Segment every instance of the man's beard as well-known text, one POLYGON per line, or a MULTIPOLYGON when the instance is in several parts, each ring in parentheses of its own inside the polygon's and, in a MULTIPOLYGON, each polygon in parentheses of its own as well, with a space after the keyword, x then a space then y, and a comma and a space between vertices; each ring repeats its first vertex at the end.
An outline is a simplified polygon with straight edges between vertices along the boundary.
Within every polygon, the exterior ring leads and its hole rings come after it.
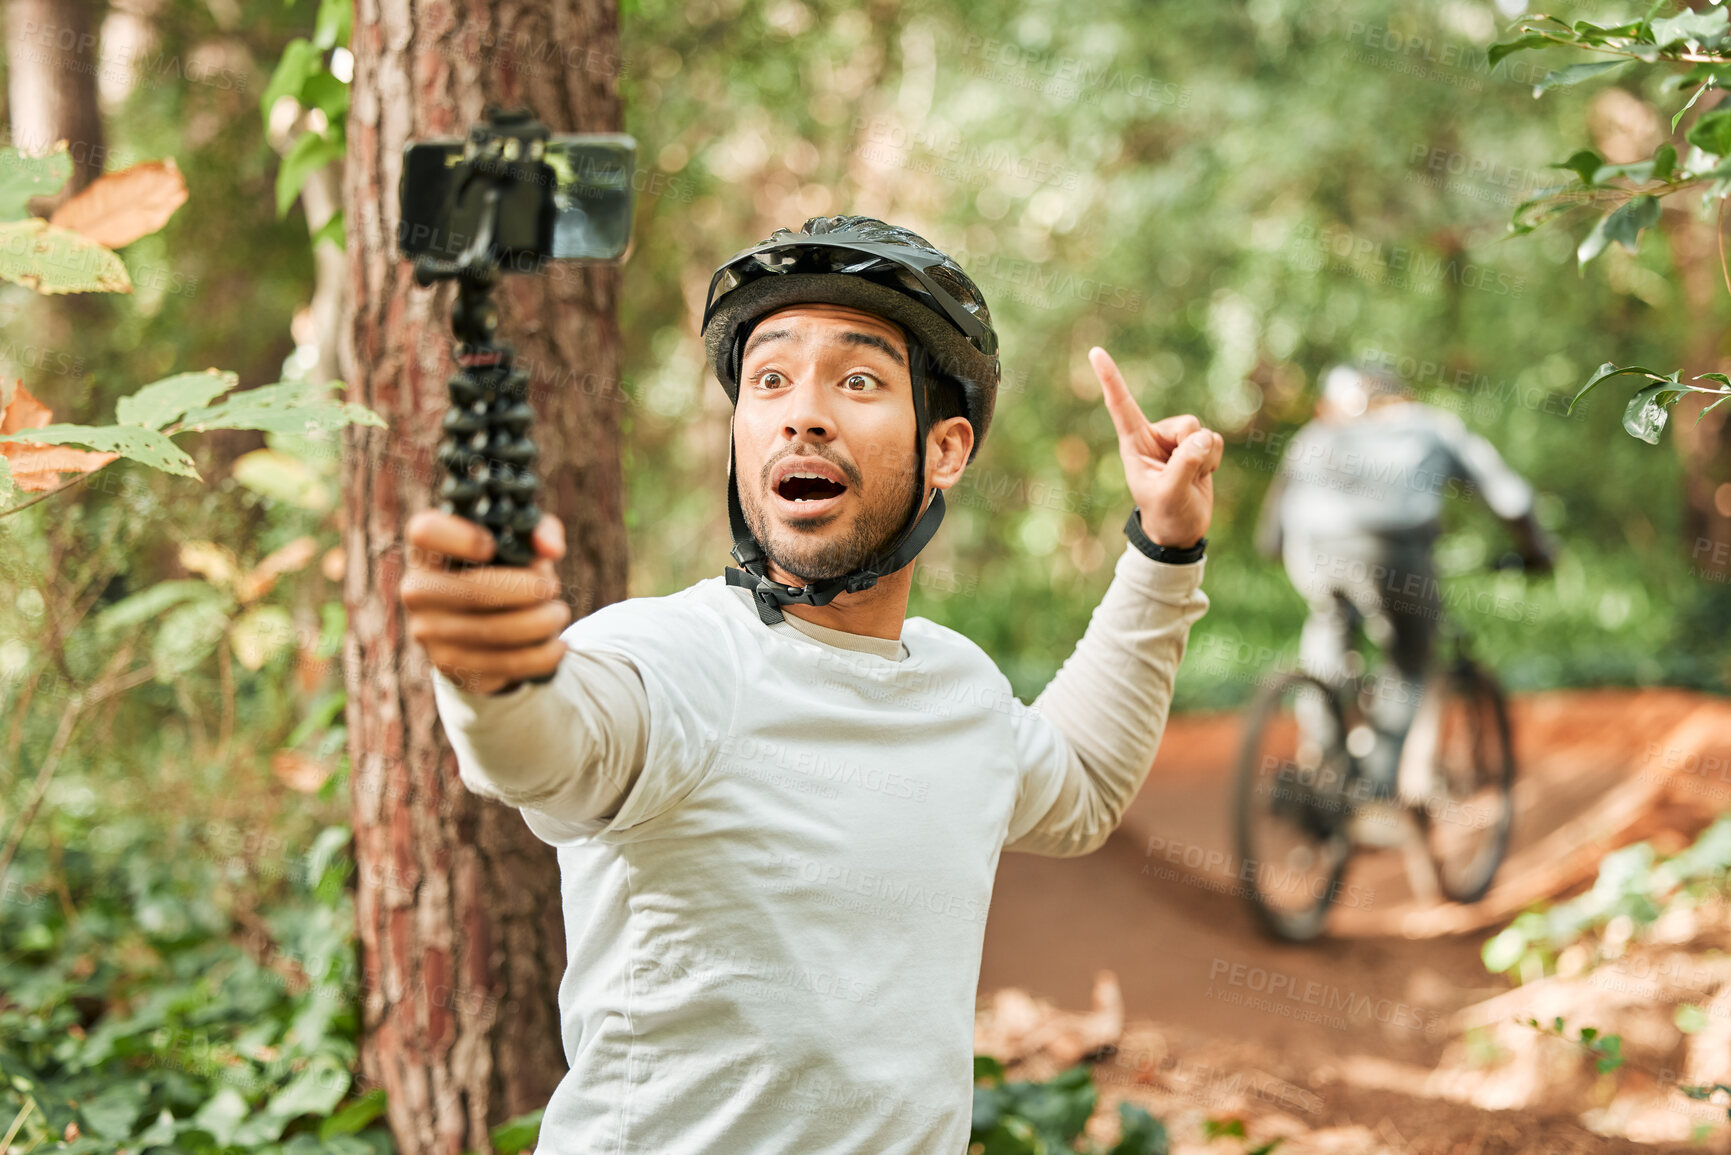
MULTIPOLYGON (((818 537, 831 523, 805 530, 778 524, 774 535, 758 489, 749 494, 741 492, 741 504, 748 527, 772 563, 807 584, 852 573, 868 560, 884 551, 904 529, 922 494, 919 479, 909 472, 897 492, 876 503, 863 502, 860 512, 839 539, 818 537)), ((858 494, 857 471, 852 471, 856 483, 849 491, 858 494)))

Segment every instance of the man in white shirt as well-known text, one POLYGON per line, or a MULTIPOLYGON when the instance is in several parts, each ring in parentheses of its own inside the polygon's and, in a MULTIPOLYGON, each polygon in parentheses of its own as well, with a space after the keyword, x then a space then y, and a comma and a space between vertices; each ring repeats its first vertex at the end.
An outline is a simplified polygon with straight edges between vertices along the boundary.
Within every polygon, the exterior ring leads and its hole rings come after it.
POLYGON ((987 432, 999 380, 997 341, 982 295, 962 270, 918 235, 865 217, 814 218, 730 259, 714 277, 703 326, 711 363, 734 405, 728 498, 738 567, 670 596, 617 602, 570 626, 551 571, 565 544, 551 517, 535 533, 539 558, 528 571, 488 566, 448 572, 441 559, 487 562, 493 542, 478 525, 429 511, 410 522, 418 561, 402 585, 412 632, 435 664, 437 702, 467 787, 520 808, 531 831, 559 850, 569 961, 559 994, 568 1071, 545 1111, 539 1150, 555 1153, 958 1155, 969 1133, 973 1005, 991 885, 1002 849, 1075 856, 1102 845, 1142 782, 1158 748, 1188 630, 1209 604, 1198 586, 1222 439, 1188 415, 1148 423, 1105 350, 1091 351, 1135 501, 1116 575, 1075 652, 1031 708, 1019 703, 994 663, 968 639, 922 618, 904 620, 915 555, 937 529, 944 501, 987 432))

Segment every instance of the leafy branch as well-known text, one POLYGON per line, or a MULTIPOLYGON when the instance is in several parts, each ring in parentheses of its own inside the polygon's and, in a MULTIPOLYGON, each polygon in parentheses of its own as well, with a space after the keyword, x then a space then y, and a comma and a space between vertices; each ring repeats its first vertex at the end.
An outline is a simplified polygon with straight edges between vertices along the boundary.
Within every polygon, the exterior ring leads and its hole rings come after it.
MULTIPOLYGON (((1613 165, 1589 148, 1551 166, 1574 173, 1573 183, 1546 189, 1516 207, 1511 220, 1512 232, 1523 235, 1578 207, 1606 208, 1576 250, 1577 262, 1583 267, 1615 243, 1635 255, 1643 231, 1659 224, 1663 199, 1704 185, 1703 204, 1719 199, 1722 219, 1725 199, 1731 195, 1731 108, 1723 103, 1699 115, 1683 137, 1688 150, 1681 157, 1671 141, 1658 143, 1650 159, 1613 165)), ((1731 88, 1731 11, 1719 6, 1698 11, 1686 7, 1672 17, 1658 15, 1670 5, 1660 0, 1639 20, 1609 26, 1536 14, 1516 22, 1512 38, 1491 46, 1487 55, 1492 68, 1515 52, 1563 47, 1616 58, 1574 63, 1548 73, 1535 85, 1534 96, 1602 77, 1631 65, 1673 65, 1686 69, 1667 84, 1673 92, 1694 91, 1670 119, 1671 133, 1709 90, 1731 88)), ((1681 381, 1681 370, 1665 375, 1640 367, 1605 364, 1580 388, 1569 408, 1604 380, 1624 374, 1648 378, 1625 409, 1623 425, 1632 436, 1657 445, 1671 406, 1690 392, 1718 397, 1700 416, 1731 398, 1731 379, 1721 373, 1698 374, 1692 381, 1717 381, 1718 389, 1681 381)), ((1721 232, 1719 262, 1731 292, 1731 267, 1727 269, 1721 232)))

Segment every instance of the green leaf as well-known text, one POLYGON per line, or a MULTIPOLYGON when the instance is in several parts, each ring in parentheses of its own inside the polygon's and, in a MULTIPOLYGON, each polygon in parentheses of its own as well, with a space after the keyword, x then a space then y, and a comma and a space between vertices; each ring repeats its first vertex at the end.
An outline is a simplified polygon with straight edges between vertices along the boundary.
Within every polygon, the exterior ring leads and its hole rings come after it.
POLYGON ((1276 1137, 1268 1142, 1246 1150, 1245 1155, 1270 1155, 1285 1141, 1285 1137, 1276 1137))
POLYGON ((45 295, 91 292, 131 292, 132 285, 124 264, 118 254, 79 233, 38 218, 0 224, 0 276, 45 295))
POLYGON ((1487 970, 1496 973, 1508 971, 1519 963, 1525 952, 1527 945, 1525 935, 1511 927, 1505 929, 1485 943, 1481 950, 1482 960, 1487 970))
POLYGON ((1656 445, 1667 422, 1670 408, 1685 393, 1673 381, 1662 381, 1647 386, 1638 391, 1627 405, 1623 419, 1624 428, 1631 435, 1650 444, 1656 445))
POLYGON ((319 1137, 322 1142, 328 1142, 336 1136, 356 1133, 367 1126, 384 1111, 386 1104, 386 1092, 381 1088, 374 1088, 358 1099, 354 1100, 322 1122, 319 1131, 319 1137))
POLYGON ((1668 143, 1664 143, 1656 150, 1652 163, 1652 178, 1661 181, 1670 181, 1676 170, 1677 160, 1677 153, 1674 147, 1668 143))
POLYGON ((1599 155, 1591 150, 1585 149, 1576 152, 1563 162, 1547 166, 1565 169, 1575 172, 1584 185, 1594 186, 1596 175, 1603 162, 1599 155))
POLYGON ((1684 1004, 1677 1007, 1674 1016, 1674 1023, 1683 1034, 1697 1034, 1708 1025, 1709 1019, 1705 1009, 1694 1004, 1684 1004))
POLYGON ((1721 157, 1731 154, 1731 111, 1717 108, 1702 115, 1685 135, 1686 141, 1707 153, 1721 157))
POLYGON ((1670 128, 1674 132, 1683 116, 1693 107, 1704 93, 1714 86, 1713 81, 1709 80, 1698 86, 1688 101, 1673 117, 1670 128))
POLYGON ((1551 71, 1535 85, 1534 92, 1535 96, 1557 88, 1572 86, 1627 64, 1626 60, 1603 62, 1590 62, 1571 65, 1559 70, 1551 71))
POLYGON ((1143 1107, 1122 1101, 1119 1105, 1120 1139, 1106 1155, 1168 1155, 1170 1147, 1168 1134, 1164 1125, 1149 1114, 1143 1107))
POLYGON ((145 1107, 149 1095, 150 1085, 146 1080, 128 1080, 112 1083, 98 1094, 80 1103, 79 1110, 88 1130, 103 1138, 117 1142, 124 1140, 130 1135, 145 1107))
POLYGON ((190 601, 215 602, 222 596, 207 582, 196 579, 178 579, 159 582, 106 608, 95 617, 93 624, 99 635, 105 635, 155 619, 174 606, 190 601))
POLYGON ((1002 1063, 994 1057, 983 1055, 975 1055, 973 1062, 974 1079, 976 1083, 984 1081, 994 1086, 1001 1086, 1005 1081, 1005 1069, 1002 1063))
POLYGON ((57 424, 0 436, 0 440, 30 441, 46 444, 71 444, 105 452, 112 452, 174 475, 200 478, 191 458, 165 435, 155 430, 129 425, 95 427, 57 424))
POLYGON ((163 620, 152 642, 152 657, 155 664, 155 677, 158 682, 167 683, 199 666, 215 649, 227 628, 228 618, 222 606, 210 601, 201 601, 182 605, 169 612, 163 620))
POLYGON ((536 1143, 544 1111, 538 1109, 511 1119, 490 1131, 491 1141, 497 1155, 515 1155, 536 1143))
POLYGON ((346 115, 349 101, 349 86, 327 71, 321 70, 308 77, 301 93, 301 102, 304 106, 319 108, 331 123, 339 125, 346 115))
POLYGON ((1708 413, 1731 400, 1731 393, 1729 393, 1710 404, 1704 407, 1697 416, 1696 423, 1698 425, 1701 419, 1708 413))
POLYGON ((1602 1056, 1595 1065, 1599 1073, 1604 1074, 1616 1069, 1622 1065, 1624 1060, 1621 1054, 1621 1039, 1619 1035, 1608 1035, 1602 1039, 1597 1049, 1602 1056))
POLYGON ((319 51, 305 38, 294 38, 286 45, 275 69, 260 98, 261 117, 268 130, 272 106, 283 96, 298 98, 307 78, 322 67, 319 51))
POLYGON ((279 167, 276 185, 276 202, 278 219, 285 217, 308 177, 329 163, 342 158, 346 150, 341 124, 332 124, 329 130, 330 135, 308 132, 301 135, 282 158, 279 167))
POLYGON ((49 155, 30 157, 11 147, 0 148, 0 223, 28 219, 27 202, 34 197, 52 195, 60 190, 71 175, 72 163, 65 143, 58 143, 49 155))
POLYGON ((329 400, 329 391, 343 387, 341 381, 318 385, 296 382, 280 382, 233 394, 215 405, 186 413, 175 432, 217 429, 253 429, 271 432, 300 434, 332 432, 351 424, 385 427, 385 421, 362 405, 329 400))
POLYGON ((305 461, 279 450, 261 449, 244 454, 234 462, 231 472, 237 482, 249 489, 269 498, 301 508, 318 511, 328 510, 333 505, 335 494, 305 461))
POLYGON ((1489 49, 1487 54, 1490 67, 1494 69, 1504 58, 1518 51, 1540 48, 1553 43, 1551 39, 1539 33, 1529 33, 1512 41, 1493 44, 1489 49))
POLYGON ((1637 252, 1640 231, 1657 223, 1660 217, 1661 207, 1658 198, 1650 195, 1636 196, 1602 218, 1577 249, 1577 261, 1583 265, 1597 256, 1614 240, 1631 253, 1637 252))
POLYGON ((159 430, 191 408, 207 405, 209 401, 238 385, 238 375, 232 371, 208 370, 178 374, 147 385, 131 396, 121 398, 117 406, 117 420, 121 423, 159 430))
POLYGON ((233 1087, 223 1086, 199 1108, 192 1120, 198 1128, 207 1132, 213 1137, 220 1148, 229 1146, 240 1123, 249 1113, 249 1108, 244 1098, 233 1087))
POLYGON ((1223 1136, 1243 1138, 1247 1134, 1242 1120, 1237 1118, 1222 1120, 1210 1119, 1204 1119, 1204 1139, 1210 1141, 1223 1136))
POLYGON ((1668 379, 1652 370, 1637 366, 1619 367, 1612 363, 1608 362, 1601 365, 1570 401, 1567 411, 1572 413, 1573 407, 1590 391, 1602 382, 1616 376, 1628 374, 1642 374, 1654 379, 1663 380, 1668 379))
POLYGON ((1722 7, 1700 10, 1686 10, 1676 17, 1655 19, 1650 23, 1655 45, 1662 48, 1681 42, 1692 41, 1704 47, 1713 47, 1726 34, 1728 12, 1722 7))
POLYGON ((346 250, 346 241, 344 227, 344 215, 342 211, 337 211, 311 236, 311 244, 315 247, 322 241, 328 241, 340 249, 346 250))
POLYGON ((312 43, 314 48, 321 53, 339 45, 346 45, 349 41, 353 15, 352 0, 320 0, 312 43))

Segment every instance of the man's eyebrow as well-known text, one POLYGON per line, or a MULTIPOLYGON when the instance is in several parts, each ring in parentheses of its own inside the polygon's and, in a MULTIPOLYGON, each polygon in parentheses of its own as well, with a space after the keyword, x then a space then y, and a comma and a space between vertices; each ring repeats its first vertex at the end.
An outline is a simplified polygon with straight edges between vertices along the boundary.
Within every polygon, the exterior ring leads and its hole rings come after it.
POLYGON ((760 345, 768 342, 793 336, 793 331, 786 329, 775 329, 771 330, 761 330, 753 334, 741 354, 742 358, 760 345))
POLYGON ((905 366, 906 362, 903 356, 886 340, 880 336, 856 331, 848 331, 841 334, 841 342, 850 345, 862 345, 877 348, 889 355, 898 366, 905 366))

